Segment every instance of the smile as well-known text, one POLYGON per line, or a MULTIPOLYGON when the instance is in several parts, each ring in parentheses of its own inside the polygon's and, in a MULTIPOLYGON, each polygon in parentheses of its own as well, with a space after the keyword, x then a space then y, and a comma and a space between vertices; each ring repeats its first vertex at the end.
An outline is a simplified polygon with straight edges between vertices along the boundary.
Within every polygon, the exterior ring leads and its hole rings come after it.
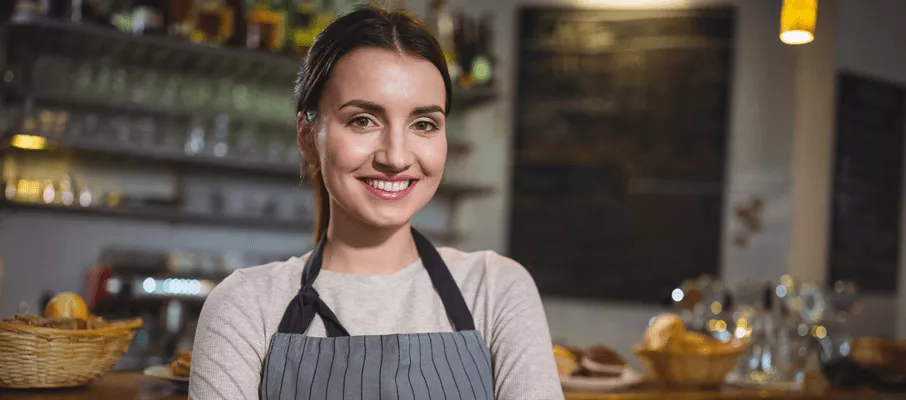
POLYGON ((417 179, 406 179, 409 177, 399 177, 390 179, 370 178, 360 178, 358 179, 368 190, 371 194, 380 199, 385 200, 398 200, 406 197, 411 191, 418 181, 417 179))

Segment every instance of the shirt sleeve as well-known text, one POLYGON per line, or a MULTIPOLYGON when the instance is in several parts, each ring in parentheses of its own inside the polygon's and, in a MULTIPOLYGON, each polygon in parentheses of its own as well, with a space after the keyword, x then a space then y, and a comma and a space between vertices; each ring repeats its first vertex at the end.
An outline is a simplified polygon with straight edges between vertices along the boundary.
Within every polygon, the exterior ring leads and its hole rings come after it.
POLYGON ((556 400, 563 399, 564 395, 557 375, 549 329, 540 296, 536 284, 528 272, 518 263, 510 259, 495 254, 489 264, 493 268, 497 268, 496 300, 493 309, 492 324, 489 344, 493 362, 495 386, 495 398, 499 400, 556 400))
POLYGON ((193 348, 189 387, 189 400, 212 400, 233 399, 255 400, 259 397, 258 392, 263 361, 266 351, 266 342, 261 311, 255 296, 242 272, 237 270, 215 287, 206 299, 199 317, 193 348))

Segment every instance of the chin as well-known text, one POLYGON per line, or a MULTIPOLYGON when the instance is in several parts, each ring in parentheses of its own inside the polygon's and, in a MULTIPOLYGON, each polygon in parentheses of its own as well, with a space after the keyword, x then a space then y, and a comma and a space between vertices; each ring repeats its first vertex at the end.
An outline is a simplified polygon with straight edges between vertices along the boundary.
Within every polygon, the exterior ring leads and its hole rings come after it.
POLYGON ((384 229, 392 229, 402 227, 410 222, 413 214, 402 212, 389 214, 381 213, 369 213, 370 215, 361 216, 362 221, 371 226, 384 229))

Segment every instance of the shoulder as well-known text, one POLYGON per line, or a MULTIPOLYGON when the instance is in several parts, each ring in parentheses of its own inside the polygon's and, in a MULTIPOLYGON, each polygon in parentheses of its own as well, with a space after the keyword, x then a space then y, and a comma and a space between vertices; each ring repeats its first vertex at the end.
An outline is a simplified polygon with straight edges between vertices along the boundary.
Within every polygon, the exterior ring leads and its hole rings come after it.
POLYGON ((465 252, 451 247, 443 247, 437 249, 458 282, 466 280, 479 279, 486 288, 500 294, 505 293, 515 287, 526 287, 535 288, 535 283, 529 272, 519 262, 490 250, 485 250, 473 252, 465 252))
POLYGON ((205 302, 205 307, 210 303, 215 306, 225 303, 246 303, 258 301, 266 303, 268 298, 286 292, 293 293, 297 290, 292 284, 297 284, 301 276, 302 262, 299 258, 294 257, 287 260, 239 269, 233 272, 219 283, 215 287, 208 296, 205 302))

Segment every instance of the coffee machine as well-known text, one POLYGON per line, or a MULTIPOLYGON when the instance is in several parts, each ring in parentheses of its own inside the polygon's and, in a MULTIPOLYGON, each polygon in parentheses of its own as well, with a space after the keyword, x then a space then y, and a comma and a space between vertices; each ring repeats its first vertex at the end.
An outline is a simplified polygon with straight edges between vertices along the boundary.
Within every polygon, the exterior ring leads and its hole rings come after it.
POLYGON ((167 252, 119 248, 106 248, 100 255, 97 262, 86 274, 84 293, 90 311, 108 320, 139 317, 143 318, 143 327, 137 333, 132 343, 117 365, 116 369, 137 370, 150 366, 168 363, 176 350, 191 350, 196 325, 204 300, 214 287, 219 282, 238 266, 238 262, 217 254, 181 251, 167 252))

